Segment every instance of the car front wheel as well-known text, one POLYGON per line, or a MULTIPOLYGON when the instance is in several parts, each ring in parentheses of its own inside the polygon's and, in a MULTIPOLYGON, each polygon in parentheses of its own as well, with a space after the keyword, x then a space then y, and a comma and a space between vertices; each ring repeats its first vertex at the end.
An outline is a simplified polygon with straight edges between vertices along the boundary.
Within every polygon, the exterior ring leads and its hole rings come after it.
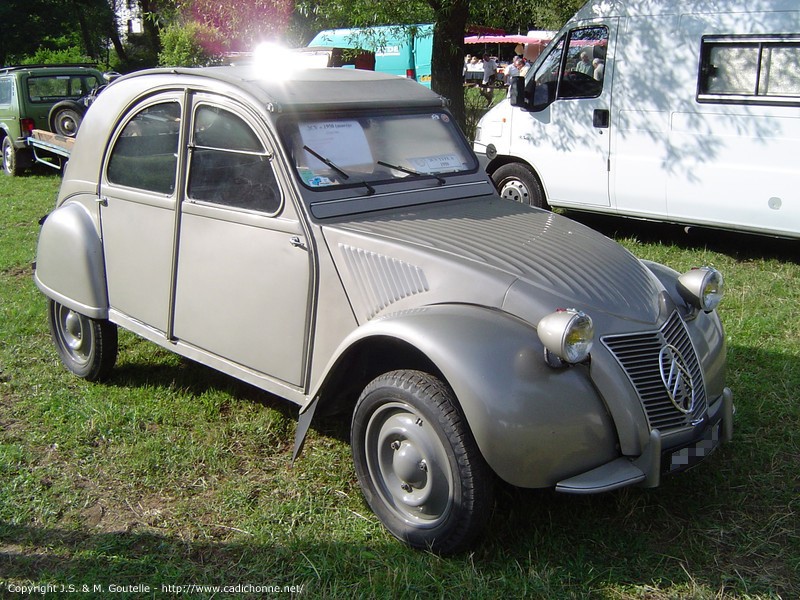
POLYGON ((61 360, 66 367, 77 376, 92 381, 98 381, 106 378, 115 364, 117 355, 117 326, 107 321, 92 319, 68 308, 52 300, 49 300, 49 322, 52 337, 61 360))
POLYGON ((536 175, 527 166, 517 163, 509 163, 498 168, 492 175, 492 179, 501 197, 532 206, 545 209, 549 208, 545 198, 544 191, 536 175))
POLYGON ((414 547, 429 549, 444 555, 464 550, 485 525, 492 502, 492 476, 463 418, 457 409, 451 390, 436 377, 417 371, 393 371, 376 378, 363 391, 354 411, 351 431, 354 462, 360 486, 370 507, 394 536, 414 547))

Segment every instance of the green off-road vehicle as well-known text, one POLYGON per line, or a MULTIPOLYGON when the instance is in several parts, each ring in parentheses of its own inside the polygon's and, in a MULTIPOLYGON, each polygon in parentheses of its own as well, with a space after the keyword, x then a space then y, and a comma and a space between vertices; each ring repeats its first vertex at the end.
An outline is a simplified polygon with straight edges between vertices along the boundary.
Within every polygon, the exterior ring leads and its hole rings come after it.
POLYGON ((33 164, 33 154, 26 141, 34 129, 46 130, 68 137, 74 137, 87 106, 81 100, 105 83, 102 73, 96 69, 83 65, 25 65, 0 68, 0 144, 2 144, 3 168, 8 175, 17 175, 33 164))

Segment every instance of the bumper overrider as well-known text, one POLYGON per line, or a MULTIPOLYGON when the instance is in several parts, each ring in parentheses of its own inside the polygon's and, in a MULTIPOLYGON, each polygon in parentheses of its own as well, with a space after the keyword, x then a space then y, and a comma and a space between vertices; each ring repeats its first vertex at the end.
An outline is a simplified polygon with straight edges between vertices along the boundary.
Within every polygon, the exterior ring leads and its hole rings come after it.
MULTIPOLYGON (((669 444, 677 436, 671 435, 662 436, 658 429, 651 429, 649 440, 638 458, 622 457, 583 473, 559 482, 556 486, 556 491, 578 494, 593 494, 633 485, 645 487, 654 487, 659 485, 661 475, 679 472, 691 468, 709 456, 721 443, 731 441, 733 433, 733 417, 734 413, 733 394, 729 388, 725 388, 721 396, 711 403, 708 411, 701 421, 691 431, 691 439, 687 441, 683 440, 677 445, 669 444)), ((685 432, 681 437, 686 438, 685 432)))

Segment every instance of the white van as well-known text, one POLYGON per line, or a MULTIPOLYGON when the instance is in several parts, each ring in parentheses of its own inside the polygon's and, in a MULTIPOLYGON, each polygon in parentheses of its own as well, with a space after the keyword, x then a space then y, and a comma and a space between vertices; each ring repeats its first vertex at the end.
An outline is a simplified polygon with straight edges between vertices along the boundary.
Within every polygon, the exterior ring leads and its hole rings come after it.
POLYGON ((475 150, 487 154, 488 170, 503 196, 538 206, 549 206, 795 238, 800 237, 800 3, 793 0, 622 0, 588 2, 564 27, 528 71, 512 85, 508 99, 486 114, 477 127, 475 150))

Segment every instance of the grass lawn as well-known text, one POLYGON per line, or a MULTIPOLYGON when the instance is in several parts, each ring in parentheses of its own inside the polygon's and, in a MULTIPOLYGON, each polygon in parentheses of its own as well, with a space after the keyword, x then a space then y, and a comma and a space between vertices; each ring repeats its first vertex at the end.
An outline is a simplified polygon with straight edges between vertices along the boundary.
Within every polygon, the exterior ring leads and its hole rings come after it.
POLYGON ((487 534, 473 552, 446 558, 407 549, 385 532, 360 495, 350 458, 346 422, 320 420, 311 432, 302 459, 290 466, 297 411, 293 406, 121 331, 119 360, 109 383, 92 385, 74 377, 61 366, 49 338, 45 300, 30 279, 40 217, 52 208, 59 178, 51 173, 0 179, 0 597, 19 597, 23 587, 37 586, 34 593, 76 589, 85 597, 169 597, 188 584, 230 586, 227 590, 194 589, 194 597, 261 597, 267 586, 296 586, 280 596, 436 598, 507 597, 640 599, 799 598, 800 592, 800 271, 796 243, 704 231, 687 235, 679 228, 581 216, 643 258, 661 261, 679 270, 710 263, 727 275, 727 296, 720 308, 729 343, 729 381, 737 406, 734 440, 693 471, 664 480, 657 490, 627 489, 596 496, 574 496, 501 487, 487 534))

